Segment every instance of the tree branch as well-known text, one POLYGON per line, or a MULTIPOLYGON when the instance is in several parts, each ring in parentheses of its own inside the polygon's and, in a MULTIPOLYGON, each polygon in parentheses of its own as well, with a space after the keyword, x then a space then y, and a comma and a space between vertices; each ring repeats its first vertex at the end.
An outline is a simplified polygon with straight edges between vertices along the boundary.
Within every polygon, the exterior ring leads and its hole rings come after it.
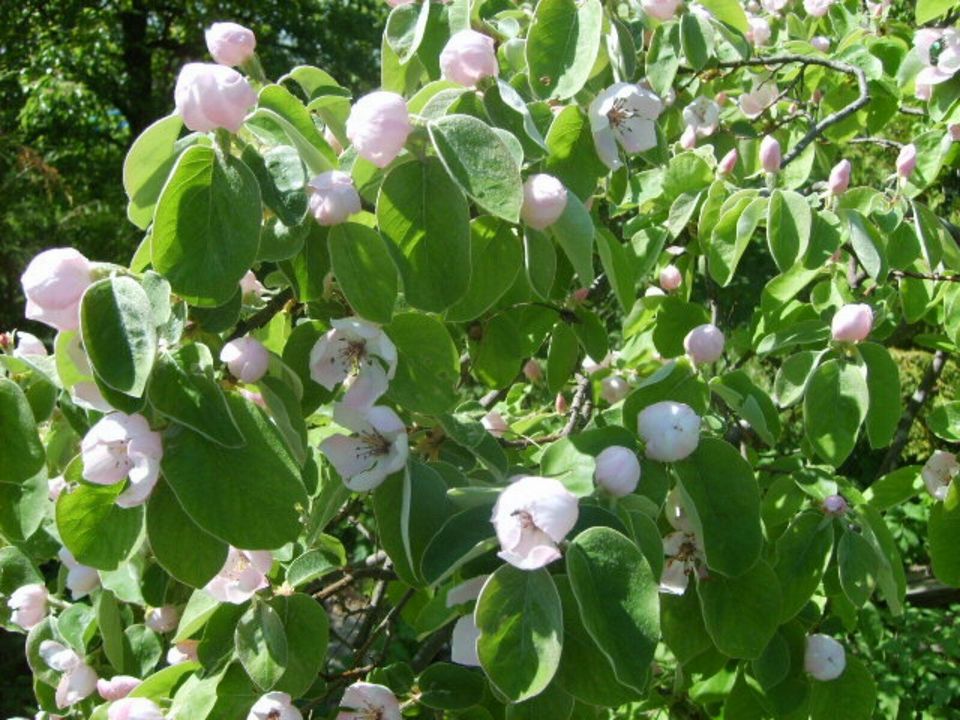
POLYGON ((784 167, 797 158, 810 143, 820 136, 830 127, 842 121, 868 104, 871 100, 866 75, 862 69, 845 62, 801 55, 781 55, 772 57, 762 57, 717 63, 720 68, 730 68, 780 66, 796 63, 802 66, 817 65, 854 77, 858 86, 858 96, 854 101, 816 123, 784 156, 780 167, 784 167))
POLYGON ((893 440, 878 469, 878 476, 884 475, 892 471, 896 466, 908 439, 909 432, 920 410, 929 397, 944 368, 947 357, 946 353, 937 349, 918 387, 908 402, 906 410, 900 421, 893 440))
POLYGON ((235 339, 243 336, 253 330, 261 327, 269 323, 273 316, 283 308, 293 297, 291 289, 287 288, 279 293, 269 300, 265 306, 248 318, 238 323, 234 330, 231 334, 229 339, 235 339))
POLYGON ((938 282, 960 282, 960 274, 943 274, 938 272, 924 273, 906 270, 890 270, 890 277, 901 278, 905 277, 938 282))

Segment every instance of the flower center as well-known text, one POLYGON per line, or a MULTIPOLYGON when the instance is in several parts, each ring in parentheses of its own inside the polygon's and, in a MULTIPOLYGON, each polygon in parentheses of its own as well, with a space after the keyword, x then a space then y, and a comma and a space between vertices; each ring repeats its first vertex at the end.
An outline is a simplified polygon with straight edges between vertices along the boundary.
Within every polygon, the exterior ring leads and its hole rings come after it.
POLYGON ((361 433, 358 435, 363 445, 357 450, 356 457, 359 459, 366 459, 372 457, 384 456, 390 453, 391 444, 389 440, 375 431, 367 433, 361 433))
MULTIPOLYGON (((616 129, 622 129, 621 126, 627 120, 636 116, 636 112, 627 107, 625 98, 616 98, 606 116, 612 127, 616 129)), ((630 131, 630 127, 626 127, 626 131, 630 131)))
POLYGON ((361 340, 352 340, 345 338, 341 338, 340 341, 343 345, 340 350, 339 354, 344 363, 349 366, 354 374, 359 373, 360 368, 367 356, 366 345, 365 341, 361 340))
POLYGON ((532 517, 528 511, 522 510, 516 510, 510 515, 518 518, 521 528, 524 529, 537 528, 533 521, 532 517))

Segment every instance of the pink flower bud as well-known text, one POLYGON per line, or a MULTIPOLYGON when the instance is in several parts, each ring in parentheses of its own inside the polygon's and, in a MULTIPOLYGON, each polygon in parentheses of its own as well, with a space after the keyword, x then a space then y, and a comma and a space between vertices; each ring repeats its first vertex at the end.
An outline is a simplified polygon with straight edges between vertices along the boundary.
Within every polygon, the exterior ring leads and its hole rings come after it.
POLYGON ((18 330, 16 334, 17 344, 13 354, 17 358, 32 357, 44 357, 48 355, 48 351, 42 341, 34 335, 18 330))
POLYGON ((268 369, 270 356, 266 348, 256 338, 245 336, 230 341, 224 345, 219 356, 221 361, 226 363, 232 375, 243 382, 248 383, 255 383, 265 375, 268 369))
POLYGON ((51 501, 55 503, 63 491, 67 489, 67 484, 64 476, 59 475, 52 478, 49 478, 47 482, 48 490, 48 496, 51 501))
POLYGON ((81 444, 84 479, 95 484, 110 485, 129 479, 129 485, 117 498, 117 504, 122 507, 133 507, 145 503, 157 481, 163 452, 161 434, 151 430, 146 418, 138 414, 128 415, 121 412, 114 412, 105 416, 88 431, 81 444))
POLYGON ((452 35, 441 52, 439 62, 442 78, 466 87, 474 87, 482 79, 488 77, 496 77, 499 73, 494 41, 491 37, 467 28, 452 35))
POLYGON ((810 39, 810 45, 820 52, 825 53, 829 51, 830 45, 830 39, 824 36, 816 36, 810 39))
POLYGON ((340 171, 335 170, 322 173, 309 181, 308 186, 310 212, 321 226, 333 226, 344 222, 353 214, 360 212, 361 208, 361 200, 350 175, 340 171))
POLYGON ((13 345, 13 337, 11 333, 7 332, 0 332, 0 350, 9 350, 13 345))
POLYGON ((244 64, 253 56, 256 46, 256 37, 250 29, 233 22, 215 22, 205 32, 206 45, 211 55, 218 64, 228 66, 238 66, 244 64))
POLYGON ((533 359, 529 359, 524 365, 522 370, 525 377, 531 382, 539 382, 543 376, 543 372, 539 363, 533 359))
POLYGON ((175 665, 187 662, 194 662, 198 661, 198 650, 199 640, 188 639, 188 640, 179 641, 169 648, 166 656, 166 660, 169 665, 175 665))
POLYGON ((98 572, 95 568, 84 565, 78 562, 67 548, 63 547, 58 552, 58 557, 62 564, 68 569, 65 585, 71 592, 72 599, 77 600, 87 595, 100 586, 100 580, 98 572))
MULTIPOLYGON (((356 682, 346 689, 340 703, 341 711, 336 715, 336 720, 369 720, 373 718, 380 720, 401 720, 401 712, 399 703, 392 691, 388 688, 381 685, 363 682, 356 682)), ((295 720, 295 718, 288 718, 284 717, 279 720, 295 720)))
POLYGON ((847 304, 835 313, 831 323, 832 337, 834 341, 843 342, 858 342, 864 340, 870 333, 874 319, 872 309, 867 304, 847 304))
POLYGON ((302 714, 292 703, 291 695, 283 692, 273 691, 262 696, 255 702, 247 716, 247 720, 302 720, 302 714))
POLYGON ((21 282, 26 300, 26 318, 44 323, 58 330, 76 330, 79 326, 79 309, 81 297, 92 281, 90 264, 86 257, 72 248, 54 248, 40 253, 31 260, 21 278, 21 282))
POLYGON ((476 646, 480 633, 472 614, 459 617, 454 626, 451 637, 451 662, 470 667, 479 667, 480 663, 476 646))
POLYGON ((915 89, 914 94, 916 99, 924 101, 929 101, 932 96, 932 85, 925 83, 917 82, 915 85, 915 89))
POLYGON ((681 135, 679 142, 680 146, 685 150, 693 150, 696 146, 697 137, 696 128, 688 124, 681 135))
POLYGON ((684 349, 696 365, 712 363, 720 358, 724 350, 725 338, 723 334, 715 325, 708 323, 696 327, 689 332, 684 339, 684 349))
POLYGON ((27 630, 31 629, 46 617, 48 592, 45 586, 39 582, 21 586, 12 592, 7 602, 7 606, 12 610, 10 621, 27 630))
POLYGON ((903 147, 898 155, 896 162, 896 169, 899 176, 906 179, 914 172, 917 162, 917 153, 915 145, 911 143, 903 147))
POLYGON ((612 405, 625 398, 630 393, 630 387, 626 379, 618 375, 612 375, 605 378, 601 381, 601 395, 606 402, 612 405))
POLYGON ((820 634, 814 634, 807 637, 804 661, 804 670, 819 681, 830 681, 836 679, 843 673, 846 663, 844 647, 834 639, 826 635, 820 634))
POLYGON ((244 276, 240 281, 239 285, 241 290, 241 293, 244 298, 251 297, 258 299, 266 292, 266 288, 258 279, 252 270, 248 270, 244 276))
POLYGON ((746 38, 755 46, 762 46, 767 44, 771 37, 772 32, 769 23, 765 18, 753 16, 748 18, 748 22, 749 28, 746 34, 746 38))
POLYGON ((520 569, 533 570, 544 566, 560 558, 561 554, 557 546, 573 528, 578 518, 578 502, 576 497, 572 494, 556 479, 534 476, 517 476, 500 494, 494 506, 491 521, 495 528, 501 547, 500 557, 520 569))
POLYGON ((150 699, 139 697, 135 698, 124 698, 112 704, 108 710, 107 716, 108 720, 165 720, 165 716, 159 706, 150 699))
POLYGON ((386 167, 399 154, 412 130, 406 103, 400 95, 385 91, 376 91, 361 98, 353 105, 346 124, 346 133, 358 154, 380 168, 386 167))
POLYGON ((216 576, 205 586, 205 590, 218 601, 236 604, 242 604, 251 598, 258 590, 268 587, 269 583, 266 576, 273 564, 272 554, 268 551, 255 551, 239 550, 230 546, 225 564, 216 576))
POLYGON ((949 136, 952 142, 956 142, 960 141, 960 123, 950 123, 947 128, 949 136))
POLYGON ((682 283, 682 276, 678 268, 673 265, 668 265, 661 270, 659 277, 659 283, 661 288, 666 291, 671 291, 679 288, 682 283))
POLYGON ((532 175, 524 184, 523 189, 524 195, 521 216, 524 222, 531 227, 538 230, 542 230, 551 225, 560 217, 566 208, 567 200, 567 190, 561 182, 551 175, 543 174, 532 175))
POLYGON ((589 298, 590 290, 589 288, 579 288, 572 293, 571 294, 571 299, 575 302, 581 303, 586 301, 589 298))
POLYGON ((556 413, 561 414, 566 414, 569 410, 569 403, 566 398, 562 393, 557 393, 555 400, 555 409, 556 413))
POLYGON ((921 473, 926 489, 934 499, 941 502, 946 500, 952 480, 960 473, 960 467, 955 454, 937 449, 931 456, 924 465, 921 473))
POLYGON ((505 433, 509 431, 509 426, 500 413, 493 409, 481 418, 481 424, 490 434, 497 438, 502 437, 505 433))
POLYGON ((831 193, 835 195, 840 195, 847 191, 850 182, 852 167, 848 159, 842 160, 831 170, 828 181, 828 188, 831 193))
POLYGON ((636 454, 627 448, 620 446, 611 446, 604 449, 596 458, 596 466, 594 478, 597 485, 616 497, 621 497, 631 494, 637 487, 641 474, 641 467, 636 454))
POLYGON ((727 153, 723 157, 718 164, 717 169, 717 173, 722 176, 732 173, 738 162, 739 156, 737 148, 733 148, 727 153))
POLYGON ((178 626, 179 618, 179 614, 176 608, 170 605, 154 608, 149 608, 145 614, 145 625, 156 633, 163 634, 171 632, 178 626))
POLYGON ((721 91, 716 94, 714 99, 716 103, 720 106, 724 106, 728 100, 728 96, 726 92, 721 91))
POLYGON ((812 17, 822 17, 827 14, 831 5, 833 4, 834 0, 804 0, 803 4, 806 12, 812 17))
POLYGON ((674 16, 678 8, 682 4, 682 0, 641 0, 641 5, 645 13, 649 16, 662 21, 668 20, 674 16))
POLYGON ((822 508, 825 514, 835 516, 842 516, 848 511, 848 504, 842 496, 837 494, 826 496, 822 504, 822 508))
POLYGON ((672 462, 684 459, 696 449, 699 443, 701 418, 686 404, 670 401, 662 401, 646 407, 638 416, 638 432, 646 444, 646 456, 654 460, 665 462, 672 462))
POLYGON ((134 689, 140 685, 142 681, 136 677, 125 675, 117 675, 108 680, 102 678, 98 679, 96 686, 97 691, 104 700, 111 701, 118 701, 127 696, 134 689))
POLYGON ((768 173, 777 173, 780 169, 782 158, 780 145, 776 138, 771 135, 767 135, 762 139, 760 147, 760 162, 764 171, 768 173))
POLYGON ((62 675, 55 692, 55 701, 58 708, 66 708, 82 701, 95 692, 98 678, 96 672, 88 665, 79 660, 76 665, 62 675))
POLYGON ((257 102, 257 95, 246 79, 236 71, 226 66, 206 63, 189 63, 182 68, 178 77, 175 90, 175 101, 176 109, 188 129, 199 132, 208 132, 221 128, 236 133, 240 128, 248 112, 257 102))

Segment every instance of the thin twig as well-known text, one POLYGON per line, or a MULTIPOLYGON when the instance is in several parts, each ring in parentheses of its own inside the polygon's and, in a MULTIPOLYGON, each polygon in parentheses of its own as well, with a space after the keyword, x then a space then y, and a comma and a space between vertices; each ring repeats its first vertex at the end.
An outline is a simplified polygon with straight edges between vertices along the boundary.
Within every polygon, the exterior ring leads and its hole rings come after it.
POLYGON ((919 412, 929 397, 944 368, 947 358, 946 352, 937 349, 919 385, 907 404, 906 410, 901 418, 893 439, 877 471, 879 477, 893 471, 899 461, 901 454, 907 442, 910 430, 919 412))
POLYGON ((859 144, 874 144, 894 149, 902 149, 904 145, 899 142, 885 138, 875 137, 856 137, 847 141, 848 143, 859 144))
POLYGON ((588 375, 578 375, 576 387, 571 404, 569 417, 566 424, 561 432, 561 436, 565 437, 570 435, 588 421, 593 409, 592 382, 588 375))
POLYGON ((231 340, 245 335, 251 331, 267 324, 274 316, 279 311, 293 298, 292 292, 289 288, 282 291, 269 300, 265 306, 247 319, 239 322, 230 336, 231 340))
MULTIPOLYGON (((416 592, 416 588, 409 588, 401 598, 389 611, 383 619, 363 640, 354 657, 354 664, 357 664, 366 654, 379 635, 390 627, 392 623, 416 592)), ((368 620, 375 617, 375 613, 371 612, 367 619, 368 620)))
POLYGON ((938 282, 960 282, 960 274, 945 274, 937 272, 927 273, 922 273, 906 270, 890 270, 890 276, 897 278, 901 278, 905 277, 931 281, 938 282))

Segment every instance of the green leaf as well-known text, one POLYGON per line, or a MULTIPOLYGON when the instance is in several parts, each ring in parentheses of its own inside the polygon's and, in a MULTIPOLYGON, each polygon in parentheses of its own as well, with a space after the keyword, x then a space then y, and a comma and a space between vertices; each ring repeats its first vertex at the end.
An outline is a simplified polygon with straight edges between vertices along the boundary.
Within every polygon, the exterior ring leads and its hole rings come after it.
POLYGON ((103 642, 104 653, 111 664, 118 674, 126 674, 137 671, 133 668, 133 653, 124 631, 123 621, 121 617, 119 604, 112 592, 103 589, 98 595, 96 601, 96 610, 98 629, 103 642))
POLYGON ((749 31, 749 26, 746 14, 741 3, 736 0, 703 0, 702 4, 717 20, 728 25, 745 34, 749 31))
POLYGON ((768 203, 767 198, 756 198, 747 194, 735 194, 722 205, 716 224, 708 230, 710 239, 707 248, 707 260, 709 273, 718 284, 725 287, 731 282, 741 259, 761 218, 766 211, 768 203))
POLYGON ((145 230, 152 220, 156 202, 179 153, 186 147, 197 142, 200 137, 197 133, 177 141, 183 126, 180 115, 175 113, 154 122, 143 131, 130 147, 123 165, 123 185, 128 198, 127 217, 140 229, 145 230))
POLYGON ((557 256, 555 245, 546 234, 526 226, 523 231, 524 263, 526 278, 534 295, 543 300, 549 300, 557 271, 557 256))
POLYGON ((873 223, 854 210, 845 210, 840 213, 842 219, 846 221, 850 242, 854 252, 861 265, 870 277, 874 279, 885 278, 887 274, 887 265, 883 238, 873 223))
POLYGON ((229 395, 227 399, 230 410, 242 435, 247 439, 246 446, 236 449, 224 448, 185 428, 166 437, 162 471, 182 507, 198 526, 208 533, 234 546, 248 550, 277 548, 295 539, 300 530, 300 512, 308 506, 299 470, 289 454, 277 429, 257 407, 235 395, 229 395))
POLYGON ((81 304, 81 333, 86 352, 95 373, 111 388, 134 397, 142 396, 153 365, 157 347, 157 338, 150 300, 140 283, 130 277, 118 276, 98 281, 85 290, 81 304))
POLYGON ((649 678, 650 666, 659 638, 659 605, 658 582, 642 552, 632 541, 611 528, 595 527, 578 534, 567 550, 567 571, 585 629, 611 663, 618 682, 643 694, 649 678))
POLYGON ((205 532, 186 514, 167 482, 161 479, 152 492, 146 507, 146 522, 147 536, 151 550, 157 561, 172 577, 194 588, 202 588, 221 570, 227 558, 228 547, 226 543, 205 532))
POLYGON ((494 529, 490 521, 492 504, 480 504, 451 515, 429 542, 424 550, 421 562, 421 573, 428 584, 435 585, 442 581, 466 562, 482 554, 494 545, 494 529))
POLYGON ((650 79, 652 88, 659 96, 664 97, 672 86, 680 65, 679 53, 680 49, 680 27, 678 23, 667 23, 657 26, 653 33, 647 53, 645 66, 646 74, 650 79))
POLYGON ((0 532, 11 542, 24 541, 38 529, 46 513, 47 503, 45 453, 27 397, 15 382, 0 376, 0 447, 4 447, 3 460, 0 464, 0 532))
POLYGON ((751 467, 733 446, 719 439, 702 437, 698 447, 688 458, 675 464, 683 492, 690 500, 691 508, 684 502, 684 508, 693 511, 693 522, 703 543, 708 567, 713 571, 732 577, 739 576, 754 566, 761 553, 763 541, 760 519, 760 503, 758 486, 751 467))
POLYGON ((477 704, 482 700, 485 689, 485 683, 482 675, 465 667, 449 663, 438 662, 431 665, 420 675, 417 682, 420 689, 420 702, 427 707, 443 710, 462 710, 477 704))
POLYGON ((810 599, 819 585, 829 562, 833 548, 834 536, 832 519, 817 511, 809 511, 797 515, 777 541, 777 561, 774 568, 780 583, 782 594, 782 606, 781 621, 786 621, 794 617, 810 599))
POLYGON ((672 358, 685 354, 683 342, 687 334, 694 328, 708 322, 710 318, 706 309, 702 304, 686 302, 677 296, 667 296, 661 303, 653 333, 653 342, 659 353, 666 358, 672 358))
POLYGON ((449 507, 446 495, 446 485, 440 475, 428 465, 420 462, 411 462, 404 471, 393 474, 374 491, 373 503, 381 543, 392 561, 399 577, 408 585, 417 586, 424 584, 420 568, 427 546, 442 527, 449 514, 449 507))
POLYGON ((254 117, 264 117, 281 127, 292 145, 296 147, 306 165, 314 175, 337 168, 337 157, 317 128, 307 109, 290 91, 279 85, 268 85, 259 92, 258 105, 254 117))
POLYGON ((489 216, 482 216, 470 222, 470 278, 466 294, 445 312, 446 320, 455 322, 475 319, 490 309, 513 285, 522 268, 523 260, 523 248, 514 228, 508 222, 489 216))
POLYGON ((956 6, 956 0, 917 0, 915 8, 915 16, 917 25, 923 25, 945 14, 956 6))
POLYGON ((813 681, 809 703, 810 720, 868 720, 873 717, 877 696, 877 689, 875 681, 861 660, 848 652, 846 658, 846 666, 843 673, 837 679, 827 682, 813 681))
POLYGON ((257 686, 266 691, 274 687, 286 671, 288 659, 288 642, 282 621, 276 611, 265 602, 255 601, 241 618, 236 627, 235 640, 237 655, 247 673, 257 686))
POLYGON ((392 400, 409 411, 436 415, 450 410, 457 400, 456 387, 460 378, 459 353, 444 324, 430 316, 415 312, 397 314, 384 330, 397 347, 398 357, 396 375, 391 381, 387 395, 392 400))
POLYGON ((593 253, 595 229, 589 213, 576 195, 568 192, 566 205, 562 214, 546 231, 552 235, 563 250, 574 269, 582 286, 587 288, 594 279, 593 260, 593 253))
POLYGON ((563 651, 560 664, 554 683, 559 685, 578 700, 593 705, 617 707, 637 697, 638 693, 617 681, 610 659, 599 647, 584 627, 582 614, 572 590, 567 576, 559 575, 554 577, 562 605, 564 630, 563 651), (584 672, 585 668, 590 668, 590 672, 584 672))
POLYGON ((203 371, 201 364, 201 355, 209 363, 213 363, 208 348, 200 344, 191 344, 180 349, 171 355, 164 353, 160 355, 153 371, 148 391, 149 402, 157 412, 201 434, 210 440, 226 447, 241 447, 245 441, 234 421, 221 388, 209 374, 203 371))
POLYGON ((287 596, 276 596, 269 603, 282 624, 286 640, 287 654, 284 673, 276 683, 274 689, 288 694, 295 698, 304 695, 317 679, 326 659, 329 631, 329 621, 323 606, 309 595, 297 593, 287 596))
POLYGON ((520 570, 510 565, 503 565, 492 574, 485 584, 477 601, 475 620, 480 633, 477 648, 481 665, 493 686, 512 702, 519 702, 537 695, 547 687, 556 672, 561 656, 563 633, 562 608, 559 595, 550 574, 543 568, 531 571, 520 570))
POLYGON ((929 517, 927 539, 934 575, 942 582, 955 587, 960 587, 960 554, 956 550, 960 541, 960 494, 957 483, 954 482, 945 501, 941 503, 935 503, 931 509, 929 517))
POLYGON ((337 225, 330 229, 328 238, 331 266, 341 289, 353 309, 364 318, 380 323, 390 322, 397 296, 397 276, 395 267, 383 239, 375 230, 357 223, 348 222, 337 225))
POLYGON ((810 350, 798 352, 784 360, 777 372, 774 383, 774 395, 781 408, 789 407, 802 399, 808 381, 822 356, 821 352, 810 350))
POLYGON ((879 478, 868 488, 864 492, 864 499, 880 511, 884 511, 916 496, 924 487, 921 475, 922 466, 917 465, 908 465, 897 469, 879 478))
POLYGON ((866 417, 869 405, 869 392, 863 370, 855 364, 829 360, 818 367, 810 377, 804 397, 804 425, 806 436, 818 456, 836 468, 849 456, 855 445, 859 428, 866 417))
POLYGON ((696 657, 715 649, 713 643, 704 625, 703 616, 695 590, 691 584, 682 596, 663 592, 660 597, 661 607, 661 625, 664 641, 680 662, 685 665, 696 657))
POLYGON ((541 0, 537 5, 528 32, 526 46, 526 57, 531 88, 537 97, 564 99, 571 97, 580 91, 590 76, 599 51, 603 18, 603 8, 599 0, 586 0, 578 4, 575 0, 541 0))
POLYGON ((576 369, 579 356, 579 345, 575 334, 565 322, 559 320, 553 327, 548 352, 546 374, 548 390, 552 394, 559 392, 576 369))
POLYGON ((960 442, 960 402, 952 401, 938 404, 927 416, 926 421, 928 429, 939 438, 951 442, 960 442))
POLYGON ((765 561, 759 561, 750 570, 739 577, 729 578, 717 575, 698 580, 697 589, 706 628, 718 650, 733 658, 754 659, 760 657, 776 632, 781 614, 781 594, 776 574, 765 561))
POLYGON ((123 489, 124 482, 107 486, 93 485, 81 482, 74 488, 61 494, 56 504, 56 522, 62 541, 79 563, 103 570, 112 570, 131 555, 139 544, 143 527, 143 507, 124 509, 115 504, 116 499, 123 489))
POLYGON ((513 223, 518 222, 523 198, 522 182, 518 165, 505 143, 493 129, 481 120, 467 115, 453 114, 428 122, 428 130, 434 147, 449 174, 465 193, 484 211, 513 223))
POLYGON ((894 437, 902 412, 900 377, 897 365, 886 348, 881 345, 870 342, 864 342, 857 345, 861 357, 866 365, 866 380, 869 398, 869 406, 866 417, 866 430, 871 447, 878 448, 887 446, 894 437))
POLYGON ((584 202, 591 196, 597 184, 597 179, 606 175, 608 170, 597 155, 587 114, 578 105, 567 105, 553 120, 546 135, 548 154, 545 164, 545 171, 559 179, 572 192, 584 202))
POLYGON ((767 239, 771 254, 781 272, 786 272, 803 256, 809 246, 813 217, 808 201, 797 192, 774 190, 770 197, 767 212, 767 239))
POLYGON ((607 228, 599 228, 596 234, 597 240, 597 248, 604 271, 620 306, 624 312, 629 312, 636 299, 636 282, 635 271, 627 250, 614 236, 607 228))
POLYGON ((406 64, 416 52, 423 35, 423 28, 418 21, 420 17, 425 15, 416 3, 394 7, 388 16, 384 34, 384 39, 396 54, 400 64, 406 64))
POLYGON ((424 310, 441 312, 452 306, 465 295, 471 278, 471 261, 469 211, 467 200, 437 159, 431 158, 426 161, 405 163, 392 169, 384 180, 377 199, 377 217, 379 229, 385 238, 395 244, 399 252, 395 254, 403 284, 405 298, 413 306, 424 310))
POLYGON ((259 186, 253 173, 239 160, 230 156, 220 159, 212 148, 194 145, 180 156, 158 200, 151 238, 151 260, 154 268, 170 282, 174 291, 193 304, 208 306, 223 305, 236 293, 238 283, 256 258, 262 217, 259 186))
POLYGON ((709 62, 714 51, 713 32, 708 22, 695 13, 686 13, 681 16, 680 23, 680 36, 683 53, 690 65, 696 70, 702 70, 709 62))
POLYGON ((861 607, 866 603, 873 591, 879 566, 879 560, 876 552, 870 543, 859 533, 848 530, 841 537, 837 550, 837 557, 840 583, 844 593, 854 606, 861 607))
MULTIPOLYGON (((308 178, 302 162, 295 148, 285 145, 276 146, 265 151, 262 156, 253 146, 249 145, 242 150, 242 160, 251 170, 257 178, 261 192, 263 203, 275 213, 283 227, 287 228, 298 225, 304 220, 307 210, 308 200, 305 188, 308 178)), ((261 241, 260 256, 266 259, 283 259, 289 255, 268 246, 273 243, 261 241)))
POLYGON ((676 198, 687 193, 694 193, 705 189, 711 185, 714 180, 714 171, 710 166, 701 156, 694 152, 682 152, 671 159, 668 164, 663 177, 663 190, 665 198, 671 202, 676 198))

